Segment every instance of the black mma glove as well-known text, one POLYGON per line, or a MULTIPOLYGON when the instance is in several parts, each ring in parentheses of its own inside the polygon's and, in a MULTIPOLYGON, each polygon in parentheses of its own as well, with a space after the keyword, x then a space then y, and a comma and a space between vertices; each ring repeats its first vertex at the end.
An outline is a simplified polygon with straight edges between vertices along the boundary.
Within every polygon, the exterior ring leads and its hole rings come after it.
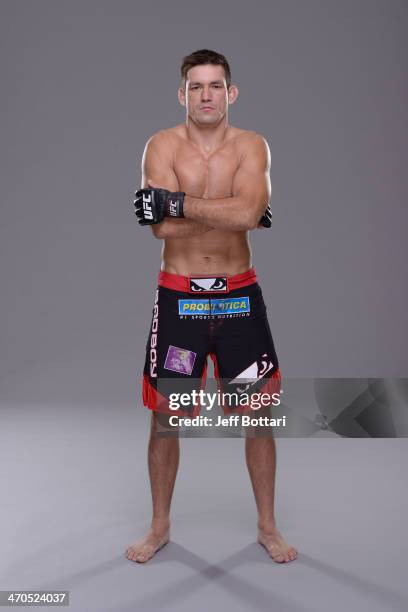
POLYGON ((179 218, 184 217, 183 210, 183 205, 185 192, 171 192, 167 190, 158 188, 144 188, 135 192, 135 198, 134 203, 136 216, 140 225, 148 225, 160 223, 165 216, 179 218))
POLYGON ((272 214, 271 209, 269 203, 268 206, 266 210, 261 218, 259 222, 259 225, 261 225, 266 228, 270 228, 272 224, 272 214))

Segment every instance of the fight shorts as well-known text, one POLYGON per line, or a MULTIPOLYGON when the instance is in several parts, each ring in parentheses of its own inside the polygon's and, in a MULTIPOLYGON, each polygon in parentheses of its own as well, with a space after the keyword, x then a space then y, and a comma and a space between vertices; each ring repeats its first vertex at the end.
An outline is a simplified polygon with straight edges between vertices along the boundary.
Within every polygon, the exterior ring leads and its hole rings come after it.
MULTIPOLYGON (((214 365, 214 374, 218 384, 218 390, 224 393, 244 393, 266 393, 270 395, 280 392, 281 381, 278 361, 268 321, 261 289, 257 281, 256 271, 252 268, 238 275, 212 277, 201 275, 188 277, 160 271, 159 275, 150 330, 146 347, 146 358, 143 376, 143 404, 152 410, 162 413, 195 416, 200 413, 200 406, 179 406, 178 410, 170 407, 169 399, 172 393, 190 393, 194 389, 204 389, 207 375, 207 359, 209 355, 214 365)), ((253 408, 232 401, 221 404, 224 414, 232 412, 247 412, 253 408)))

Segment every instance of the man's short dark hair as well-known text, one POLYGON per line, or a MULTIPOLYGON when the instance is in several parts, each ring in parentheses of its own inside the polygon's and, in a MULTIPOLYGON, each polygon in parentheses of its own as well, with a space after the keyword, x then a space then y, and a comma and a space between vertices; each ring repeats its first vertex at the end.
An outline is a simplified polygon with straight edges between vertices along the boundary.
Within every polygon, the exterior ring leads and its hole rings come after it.
POLYGON ((227 87, 229 87, 231 83, 231 73, 229 64, 225 56, 214 51, 206 49, 202 49, 194 52, 189 55, 184 57, 181 66, 181 77, 183 86, 185 85, 188 70, 195 66, 209 64, 222 66, 224 70, 227 87))

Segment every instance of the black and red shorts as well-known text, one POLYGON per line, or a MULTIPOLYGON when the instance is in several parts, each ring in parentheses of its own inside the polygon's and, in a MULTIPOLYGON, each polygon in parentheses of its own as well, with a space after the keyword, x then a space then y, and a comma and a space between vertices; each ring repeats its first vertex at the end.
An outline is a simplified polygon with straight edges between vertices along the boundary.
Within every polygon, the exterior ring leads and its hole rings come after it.
MULTIPOLYGON (((232 276, 205 277, 204 275, 188 277, 164 272, 159 273, 151 326, 146 348, 146 358, 143 377, 143 404, 152 410, 167 414, 175 414, 169 407, 169 393, 176 387, 179 392, 188 393, 195 388, 204 388, 207 374, 207 357, 211 358, 214 364, 214 375, 223 391, 247 390, 279 394, 281 381, 278 361, 268 321, 261 289, 258 284, 255 271, 252 267, 246 272, 232 276)), ((200 410, 187 407, 177 412, 195 416, 200 410)), ((231 411, 231 406, 223 406, 225 413, 231 411)))

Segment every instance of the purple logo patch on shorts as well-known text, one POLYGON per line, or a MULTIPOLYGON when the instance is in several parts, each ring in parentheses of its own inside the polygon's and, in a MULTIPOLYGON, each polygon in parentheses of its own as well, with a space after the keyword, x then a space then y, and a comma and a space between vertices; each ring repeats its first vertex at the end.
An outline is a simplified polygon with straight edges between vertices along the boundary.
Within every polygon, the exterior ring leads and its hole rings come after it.
POLYGON ((191 351, 170 345, 169 346, 164 366, 165 370, 166 369, 185 374, 190 375, 193 369, 194 363, 197 354, 191 351))

